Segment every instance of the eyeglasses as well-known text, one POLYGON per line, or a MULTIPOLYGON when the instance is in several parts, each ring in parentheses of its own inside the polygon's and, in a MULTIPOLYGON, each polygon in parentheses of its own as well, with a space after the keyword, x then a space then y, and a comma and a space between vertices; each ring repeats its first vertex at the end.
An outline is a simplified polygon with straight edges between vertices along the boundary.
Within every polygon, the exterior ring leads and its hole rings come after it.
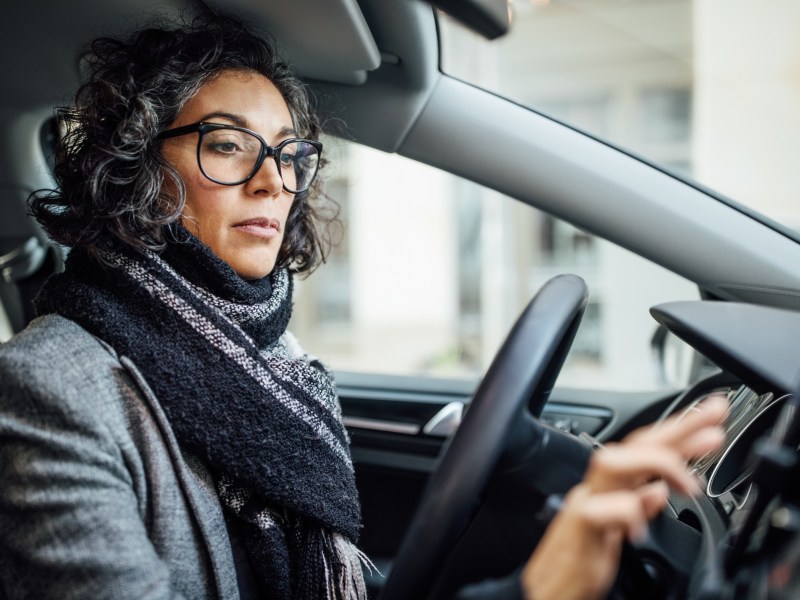
POLYGON ((284 190, 290 193, 300 193, 309 189, 318 171, 322 147, 321 142, 302 139, 288 139, 273 147, 268 145, 260 135, 248 129, 225 124, 200 122, 160 132, 156 138, 161 140, 198 132, 197 159, 201 171, 206 178, 221 185, 234 186, 247 182, 256 174, 267 157, 273 157, 282 180, 284 190))

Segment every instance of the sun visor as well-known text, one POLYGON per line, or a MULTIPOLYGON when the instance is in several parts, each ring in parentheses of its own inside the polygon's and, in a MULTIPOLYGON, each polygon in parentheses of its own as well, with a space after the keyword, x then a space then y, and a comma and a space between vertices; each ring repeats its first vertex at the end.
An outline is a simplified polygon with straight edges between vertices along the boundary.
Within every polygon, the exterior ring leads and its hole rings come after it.
POLYGON ((672 332, 720 367, 729 371, 759 392, 768 391, 796 392, 800 373, 800 353, 797 348, 800 341, 800 312, 742 303, 701 301, 687 301, 661 304, 650 309, 652 316, 672 332))
POLYGON ((278 52, 290 62, 295 73, 308 79, 345 84, 359 84, 366 81, 367 72, 377 68, 381 61, 380 52, 356 0, 329 0, 322 2, 315 0, 293 0, 281 2, 262 0, 208 0, 206 4, 225 14, 234 14, 257 26, 274 38, 278 52))

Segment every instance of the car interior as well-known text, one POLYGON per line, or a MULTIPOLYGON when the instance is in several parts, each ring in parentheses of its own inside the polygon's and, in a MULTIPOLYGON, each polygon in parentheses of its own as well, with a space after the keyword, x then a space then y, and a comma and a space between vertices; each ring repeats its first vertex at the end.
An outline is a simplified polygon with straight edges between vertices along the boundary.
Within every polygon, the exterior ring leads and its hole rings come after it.
MULTIPOLYGON (((367 576, 372 598, 446 598, 466 583, 507 575, 525 563, 552 515, 549 502, 579 481, 594 448, 618 440, 635 428, 691 407, 714 392, 726 394, 731 406, 723 449, 693 465, 706 486, 699 498, 672 497, 668 509, 652 524, 647 541, 626 547, 614 595, 620 598, 699 598, 790 597, 800 517, 796 487, 800 428, 797 414, 800 365, 792 348, 800 333, 800 234, 678 172, 560 120, 445 73, 441 67, 441 19, 455 19, 487 38, 500 37, 509 26, 506 1, 430 2, 419 0, 204 0, 88 0, 79 4, 29 0, 6 5, 0 43, 4 77, 0 81, 0 208, 0 340, 6 340, 33 319, 32 301, 46 277, 62 268, 66 250, 53 245, 27 213, 27 197, 36 190, 53 186, 49 171, 59 132, 52 118, 54 107, 67 103, 81 81, 81 54, 94 36, 123 34, 148 21, 185 18, 208 9, 238 16, 271 35, 283 57, 306 82, 331 136, 452 174, 566 222, 689 281, 698 299, 658 302, 651 308, 654 360, 664 364, 677 338, 693 348, 689 382, 656 390, 626 391, 564 387, 558 378, 594 291, 581 277, 561 272, 537 289, 481 378, 452 378, 336 370, 336 379, 356 470, 364 522, 360 546, 378 568, 367 576), (780 567, 791 571, 779 582, 774 575, 780 567)), ((391 357, 393 341, 386 339, 381 347, 391 357)))

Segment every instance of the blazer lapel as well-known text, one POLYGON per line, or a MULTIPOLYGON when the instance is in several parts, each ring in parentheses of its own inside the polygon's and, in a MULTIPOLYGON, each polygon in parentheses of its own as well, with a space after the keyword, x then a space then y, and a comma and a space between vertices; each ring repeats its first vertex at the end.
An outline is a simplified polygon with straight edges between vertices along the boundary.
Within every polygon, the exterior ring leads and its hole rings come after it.
POLYGON ((120 356, 120 361, 140 390, 159 428, 164 440, 178 479, 191 510, 194 519, 204 541, 211 561, 216 587, 220 598, 239 598, 235 568, 230 542, 222 510, 211 475, 200 460, 190 455, 184 455, 179 446, 171 426, 160 404, 140 371, 130 359, 120 356))

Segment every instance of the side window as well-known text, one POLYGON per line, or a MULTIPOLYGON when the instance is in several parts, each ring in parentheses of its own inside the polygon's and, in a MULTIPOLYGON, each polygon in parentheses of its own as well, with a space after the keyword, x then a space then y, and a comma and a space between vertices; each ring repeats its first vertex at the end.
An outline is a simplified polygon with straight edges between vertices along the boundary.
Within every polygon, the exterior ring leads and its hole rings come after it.
POLYGON ((326 173, 328 193, 340 203, 344 229, 341 241, 326 264, 308 278, 298 280, 292 328, 307 349, 337 370, 421 376, 477 378, 487 367, 517 316, 543 283, 558 273, 571 272, 584 277, 590 289, 590 302, 559 384, 573 387, 642 390, 662 386, 649 344, 657 326, 647 311, 651 305, 669 300, 698 298, 695 285, 635 255, 535 209, 473 183, 404 158, 334 139, 325 139, 325 151, 330 163, 326 173))

